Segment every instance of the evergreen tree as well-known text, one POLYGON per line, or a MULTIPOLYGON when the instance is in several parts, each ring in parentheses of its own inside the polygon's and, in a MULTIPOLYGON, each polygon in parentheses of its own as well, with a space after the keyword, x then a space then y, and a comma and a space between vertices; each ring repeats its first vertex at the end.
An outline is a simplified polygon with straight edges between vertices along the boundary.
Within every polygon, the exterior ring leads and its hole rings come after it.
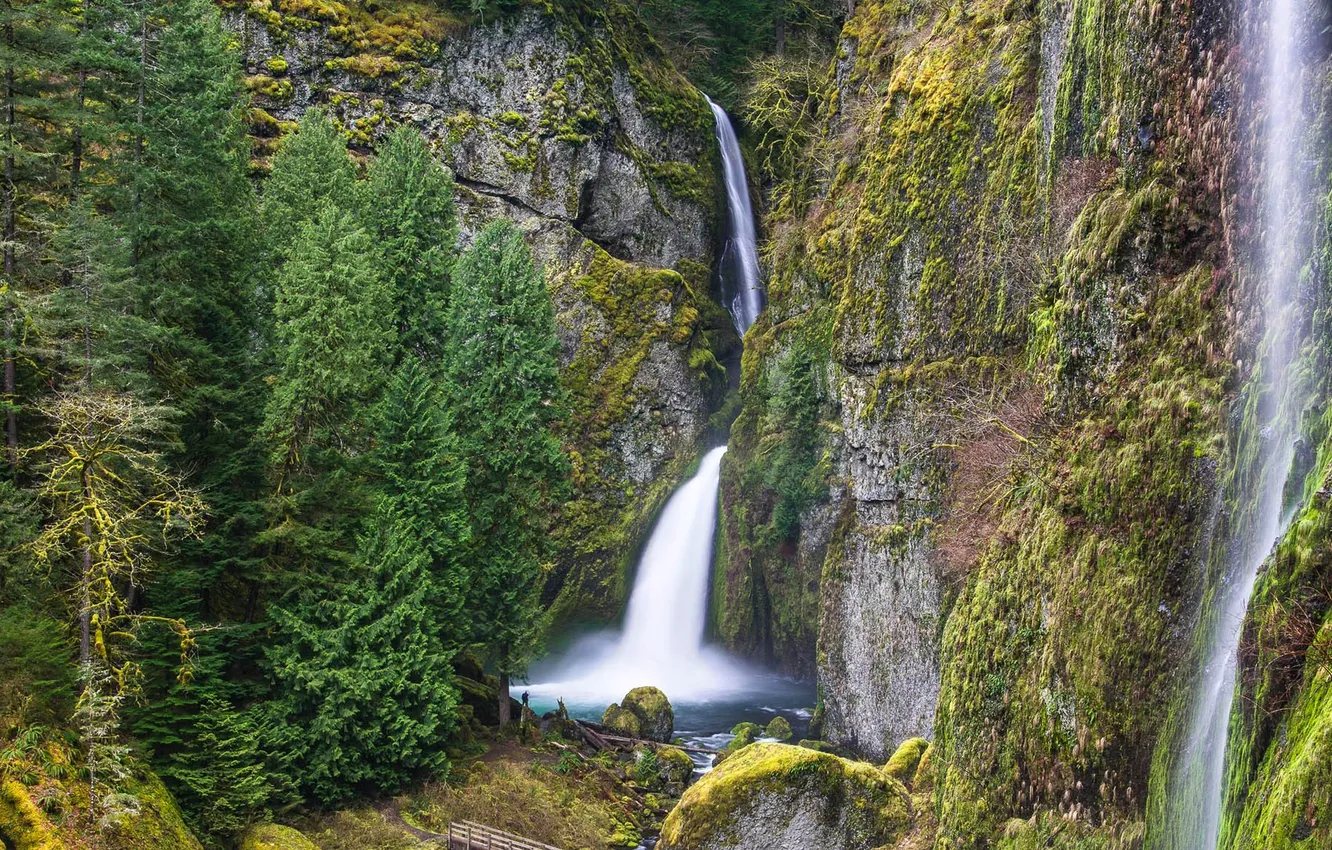
POLYGON ((469 609, 475 625, 475 638, 488 646, 501 677, 500 721, 507 724, 509 709, 507 689, 510 674, 521 672, 535 649, 540 620, 539 591, 549 539, 547 533, 554 504, 567 485, 568 462, 551 428, 562 407, 553 306, 546 285, 516 225, 499 221, 485 229, 457 265, 446 323, 445 390, 467 465, 467 488, 472 535, 469 609))
POLYGON ((293 609, 274 609, 278 632, 269 654, 278 695, 274 708, 278 737, 288 743, 287 758, 300 785, 319 802, 330 803, 361 793, 390 789, 447 767, 443 744, 452 731, 458 697, 447 658, 434 634, 428 557, 414 539, 409 524, 383 502, 376 511, 371 532, 362 539, 359 555, 364 570, 358 580, 334 595, 293 609))
POLYGON ((466 548, 470 535, 465 498, 465 469, 438 390, 415 355, 409 354, 394 374, 381 405, 374 462, 384 498, 428 558, 432 580, 431 607, 444 647, 456 650, 467 638, 465 602, 467 597, 466 548))
POLYGON ((261 219, 271 260, 278 264, 286 259, 303 225, 313 221, 326 204, 346 212, 355 208, 355 171, 347 151, 345 139, 324 110, 313 107, 302 116, 295 133, 285 138, 274 159, 271 173, 264 186, 261 219))
POLYGON ((269 528, 260 539, 271 548, 287 593, 317 574, 327 583, 338 578, 331 565, 349 562, 359 516, 366 512, 368 494, 364 484, 364 459, 370 447, 364 412, 374 406, 388 373, 388 359, 395 344, 389 302, 376 268, 372 241, 350 214, 326 203, 312 222, 302 225, 278 278, 274 314, 278 360, 263 425, 274 489, 269 528))
POLYGON ((237 711, 225 701, 211 696, 205 698, 201 711, 187 730, 192 746, 174 755, 160 771, 164 780, 169 783, 182 807, 192 814, 192 821, 208 836, 225 840, 233 837, 253 822, 265 819, 271 794, 270 779, 259 744, 260 735, 253 718, 246 713, 237 711))
POLYGON ((366 197, 363 207, 379 253, 381 271, 391 291, 396 309, 396 321, 402 358, 414 353, 436 370, 443 340, 443 320, 458 232, 451 173, 433 159, 422 135, 413 128, 403 126, 394 131, 384 143, 363 185, 366 197))

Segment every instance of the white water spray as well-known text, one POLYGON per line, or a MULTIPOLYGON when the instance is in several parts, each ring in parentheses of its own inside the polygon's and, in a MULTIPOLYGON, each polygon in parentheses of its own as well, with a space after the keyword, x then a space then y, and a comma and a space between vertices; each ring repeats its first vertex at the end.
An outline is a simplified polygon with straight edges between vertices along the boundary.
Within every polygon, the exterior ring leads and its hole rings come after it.
POLYGON ((1259 393, 1257 416, 1260 443, 1257 476, 1240 496, 1252 500, 1254 511, 1243 540, 1230 542, 1230 567, 1213 594, 1206 644, 1183 747, 1167 800, 1164 835, 1152 845, 1173 850, 1216 850, 1224 806, 1224 777, 1227 734, 1235 688, 1238 648, 1245 616, 1259 570, 1284 529, 1282 501, 1298 435, 1295 420, 1299 404, 1292 391, 1293 364, 1298 352, 1296 288, 1307 244, 1305 212, 1312 194, 1298 153, 1306 128, 1297 0, 1270 0, 1266 43, 1265 96, 1268 113, 1264 139, 1263 229, 1262 258, 1264 335, 1256 378, 1248 391, 1259 393))
POLYGON ((704 641, 721 461, 725 447, 710 450, 701 460, 697 473, 670 497, 643 551, 629 604, 623 632, 617 639, 599 635, 576 646, 550 680, 531 686, 532 694, 604 705, 621 698, 631 688, 644 685, 660 687, 673 701, 704 700, 745 691, 750 686, 750 672, 720 651, 704 646, 704 641))
POLYGON ((742 336, 756 320, 763 306, 763 295, 758 261, 756 228, 742 156, 738 141, 729 117, 723 109, 705 96, 715 118, 716 133, 723 164, 723 174, 726 186, 730 226, 723 262, 732 258, 737 271, 733 284, 736 290, 731 297, 730 309, 735 325, 742 336))

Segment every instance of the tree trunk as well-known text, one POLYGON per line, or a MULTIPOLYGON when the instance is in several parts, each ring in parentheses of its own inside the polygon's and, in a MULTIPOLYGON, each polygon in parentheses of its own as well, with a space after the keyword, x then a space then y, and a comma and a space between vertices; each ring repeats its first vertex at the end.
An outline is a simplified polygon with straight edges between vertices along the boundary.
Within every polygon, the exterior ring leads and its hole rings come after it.
POLYGON ((781 56, 785 54, 786 32, 786 22, 780 14, 776 20, 775 37, 775 51, 777 55, 781 56))
POLYGON ((511 724, 510 688, 510 683, 509 674, 502 671, 499 675, 499 726, 502 730, 511 724))

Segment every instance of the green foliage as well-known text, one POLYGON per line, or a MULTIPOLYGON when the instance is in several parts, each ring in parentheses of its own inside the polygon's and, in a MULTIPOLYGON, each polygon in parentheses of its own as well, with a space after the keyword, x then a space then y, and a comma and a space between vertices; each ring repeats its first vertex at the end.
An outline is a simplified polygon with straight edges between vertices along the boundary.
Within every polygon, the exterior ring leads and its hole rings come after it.
POLYGON ((518 229, 508 222, 489 225, 457 265, 445 325, 444 392, 467 467, 467 492, 472 543, 468 557, 472 570, 468 609, 478 627, 476 638, 488 646, 502 675, 521 671, 535 648, 541 617, 538 599, 549 542, 546 516, 567 487, 568 463, 551 426, 563 409, 563 396, 559 381, 553 307, 545 283, 518 229))
POLYGON ((66 626, 57 620, 33 610, 24 601, 0 610, 0 722, 20 726, 31 724, 50 725, 64 719, 73 708, 76 694, 72 660, 76 652, 66 626))
POLYGON ((359 474, 370 437, 362 410, 375 404, 387 374, 394 336, 389 298, 376 266, 372 240, 348 213, 326 203, 300 230, 278 277, 274 312, 276 341, 280 358, 271 385, 263 429, 275 491, 270 530, 259 539, 273 549, 289 576, 322 574, 325 581, 333 578, 327 568, 348 559, 358 518, 364 510, 368 496, 359 474))
POLYGON ((438 640, 430 606, 431 582, 428 556, 415 545, 410 526, 386 504, 381 504, 359 549, 360 576, 328 598, 311 601, 293 610, 273 609, 278 635, 268 654, 278 695, 270 714, 292 780, 320 803, 345 800, 360 791, 392 788, 447 768, 443 745, 452 729, 458 697, 446 656, 438 640))

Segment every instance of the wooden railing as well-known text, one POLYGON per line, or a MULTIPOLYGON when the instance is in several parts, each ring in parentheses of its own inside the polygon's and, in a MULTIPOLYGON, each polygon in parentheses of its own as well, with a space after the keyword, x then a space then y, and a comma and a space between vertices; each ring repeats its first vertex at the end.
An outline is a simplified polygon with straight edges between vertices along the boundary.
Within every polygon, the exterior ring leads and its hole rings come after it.
POLYGON ((447 837, 449 850, 560 850, 553 846, 533 841, 479 824, 468 821, 450 822, 447 837))

